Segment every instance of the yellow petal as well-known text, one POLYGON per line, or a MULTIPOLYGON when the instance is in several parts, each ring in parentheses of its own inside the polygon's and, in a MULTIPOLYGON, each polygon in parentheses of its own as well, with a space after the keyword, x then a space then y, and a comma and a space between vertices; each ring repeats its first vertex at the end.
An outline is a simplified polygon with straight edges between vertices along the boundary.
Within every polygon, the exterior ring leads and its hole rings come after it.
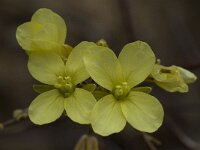
POLYGON ((155 81, 156 84, 160 87, 169 92, 177 92, 184 93, 189 91, 188 85, 182 80, 176 80, 178 81, 170 82, 163 82, 155 81))
POLYGON ((60 53, 62 52, 67 30, 66 27, 64 20, 62 18, 52 11, 48 9, 42 8, 35 12, 30 22, 25 23, 21 25, 17 28, 16 35, 17 40, 21 47, 26 50, 30 52, 37 51, 52 51, 60 53))
POLYGON ((88 124, 92 121, 90 121, 91 117, 90 114, 96 102, 96 101, 93 95, 89 92, 85 90, 78 88, 76 88, 73 94, 65 99, 65 109, 67 113, 67 114, 72 120, 81 124, 88 124))
POLYGON ((57 82, 57 76, 59 75, 63 75, 65 70, 64 62, 62 61, 61 57, 53 53, 38 53, 40 54, 34 53, 29 56, 28 67, 30 74, 37 80, 41 82, 46 84, 53 85, 57 82))
POLYGON ((89 53, 84 57, 84 61, 86 68, 90 75, 93 80, 100 85, 105 88, 111 91, 112 91, 115 86, 115 85, 120 84, 124 81, 123 80, 120 63, 119 62, 116 56, 113 51, 108 48, 99 46, 97 46, 91 48, 89 53))
POLYGON ((56 89, 49 91, 41 94, 33 100, 29 107, 28 114, 31 121, 36 124, 40 125, 49 123, 54 121, 59 118, 62 114, 64 110, 64 99, 56 89))
POLYGON ((185 83, 189 84, 195 82, 197 80, 197 76, 193 73, 188 70, 185 69, 181 67, 176 66, 179 70, 182 77, 185 83))
POLYGON ((66 65, 66 69, 67 71, 70 75, 74 84, 77 84, 89 78, 89 76, 88 72, 87 72, 83 62, 83 58, 84 56, 90 48, 91 47, 95 46, 96 45, 92 42, 89 42, 83 41, 75 47, 74 47, 67 60, 66 65))
POLYGON ((148 94, 141 92, 131 91, 127 98, 121 103, 122 111, 126 119, 130 124, 132 126, 138 130, 144 132, 153 132, 157 130, 162 124, 163 120, 164 112, 162 107, 158 100, 154 97, 148 94))
POLYGON ((123 69, 123 73, 126 81, 129 83, 130 87, 132 87, 144 81, 151 72, 155 63, 155 57, 153 52, 148 44, 144 42, 139 41, 135 41, 137 42, 130 43, 124 46, 119 56, 119 60, 121 64, 123 69))
MULTIPOLYGON (((56 34, 57 38, 56 36, 57 40, 55 41, 61 44, 63 44, 65 41, 67 33, 67 30, 65 22, 62 17, 61 17, 56 13, 49 9, 45 8, 42 8, 40 9, 34 13, 34 14, 31 19, 32 22, 36 22, 42 25, 50 24, 54 25, 56 30, 57 30, 57 36, 56 34)), ((51 32, 50 30, 49 32, 51 32)))
POLYGON ((37 35, 37 32, 42 30, 43 26, 37 23, 26 22, 28 23, 25 23, 21 25, 17 28, 16 35, 17 40, 20 46, 25 50, 29 50, 29 51, 33 49, 32 46, 33 37, 36 33, 37 35))
POLYGON ((104 97, 97 102, 92 112, 92 127, 94 131, 95 132, 103 136, 107 136, 111 134, 119 132, 125 127, 126 121, 121 109, 120 104, 112 95, 108 95, 104 97))

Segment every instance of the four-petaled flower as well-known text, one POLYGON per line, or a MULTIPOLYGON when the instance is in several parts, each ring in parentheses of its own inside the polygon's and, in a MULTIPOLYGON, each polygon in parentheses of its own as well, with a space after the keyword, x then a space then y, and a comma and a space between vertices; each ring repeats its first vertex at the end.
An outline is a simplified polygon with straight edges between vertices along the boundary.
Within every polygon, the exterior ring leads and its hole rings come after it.
POLYGON ((122 50, 118 58, 116 56, 113 51, 108 48, 99 46, 89 48, 90 49, 83 59, 87 70, 94 81, 101 86, 110 91, 110 94, 100 99, 95 105, 92 111, 91 116, 91 122, 93 130, 97 133, 101 135, 106 136, 120 131, 126 126, 126 121, 131 125, 138 130, 146 132, 153 132, 161 126, 163 119, 164 112, 162 107, 158 100, 154 97, 150 95, 143 92, 138 91, 134 91, 134 87, 145 80, 150 74, 155 64, 155 58, 154 54, 148 44, 140 41, 138 41, 131 43, 127 44, 122 50))
POLYGON ((60 56, 54 53, 38 53, 30 54, 29 57, 28 68, 32 76, 37 80, 45 84, 52 85, 56 88, 55 89, 45 92, 36 97, 32 102, 29 107, 28 113, 30 118, 33 123, 38 124, 45 124, 54 121, 60 117, 65 109, 67 116, 76 122, 83 124, 90 124, 90 113, 96 101, 93 95, 89 92, 83 89, 75 87, 75 86, 90 77, 84 66, 83 60, 82 58, 87 48, 95 44, 88 42, 82 42, 74 48, 67 59, 66 63, 62 60, 60 56))

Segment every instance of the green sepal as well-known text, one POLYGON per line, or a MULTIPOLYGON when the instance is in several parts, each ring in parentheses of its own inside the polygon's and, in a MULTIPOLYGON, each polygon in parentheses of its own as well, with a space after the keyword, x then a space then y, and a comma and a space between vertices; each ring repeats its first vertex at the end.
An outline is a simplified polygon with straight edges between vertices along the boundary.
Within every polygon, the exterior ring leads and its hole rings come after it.
POLYGON ((93 136, 84 135, 82 136, 81 137, 77 143, 74 149, 75 150, 99 150, 99 145, 98 147, 99 143, 98 145, 98 140, 97 138, 93 136))
POLYGON ((98 100, 109 94, 107 91, 96 90, 93 92, 92 93, 96 99, 97 100, 98 100))
POLYGON ((84 89, 90 92, 94 92, 94 91, 96 88, 97 87, 96 84, 90 83, 92 84, 87 84, 82 87, 82 89, 84 89))
POLYGON ((38 93, 40 94, 50 90, 54 89, 54 86, 50 85, 46 85, 43 84, 39 85, 33 85, 33 90, 38 93))
POLYGON ((137 87, 130 89, 133 91, 137 91, 146 93, 150 93, 152 90, 152 88, 150 87, 137 87))

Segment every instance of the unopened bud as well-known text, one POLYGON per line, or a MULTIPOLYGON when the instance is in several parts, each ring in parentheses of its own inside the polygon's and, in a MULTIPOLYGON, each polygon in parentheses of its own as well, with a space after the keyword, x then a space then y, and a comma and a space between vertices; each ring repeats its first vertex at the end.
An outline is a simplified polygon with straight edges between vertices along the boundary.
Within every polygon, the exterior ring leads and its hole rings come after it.
POLYGON ((93 136, 83 135, 79 140, 74 149, 75 150, 99 150, 98 142, 97 138, 93 136))
POLYGON ((108 46, 107 42, 103 39, 98 40, 96 43, 98 46, 108 47, 108 46))

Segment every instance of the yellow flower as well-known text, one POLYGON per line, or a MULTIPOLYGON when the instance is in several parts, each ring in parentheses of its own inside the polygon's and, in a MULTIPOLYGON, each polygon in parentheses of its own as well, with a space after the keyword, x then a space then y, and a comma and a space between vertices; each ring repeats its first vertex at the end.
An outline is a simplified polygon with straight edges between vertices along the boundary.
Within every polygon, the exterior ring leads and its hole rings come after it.
POLYGON ((63 55, 69 55, 69 51, 71 51, 71 47, 67 45, 64 44, 66 39, 67 31, 66 25, 64 21, 60 16, 49 9, 43 8, 41 8, 32 15, 31 21, 25 23, 21 25, 17 28, 16 35, 17 40, 20 46, 29 54, 36 51, 41 51, 48 52, 52 51, 55 52, 64 57, 63 55))
POLYGON ((30 74, 37 80, 52 87, 47 91, 45 91, 41 94, 36 97, 32 102, 29 107, 28 112, 29 117, 32 122, 40 125, 49 123, 54 121, 62 115, 65 110, 68 117, 72 119, 72 120, 81 124, 90 124, 90 114, 93 107, 96 102, 96 100, 92 94, 88 91, 77 87, 76 85, 80 83, 90 77, 84 66, 82 58, 87 48, 93 45, 93 43, 87 42, 82 42, 74 48, 67 59, 66 63, 62 60, 60 56, 54 53, 44 53, 40 54, 34 53, 29 56, 28 67, 30 74))
POLYGON ((90 48, 89 53, 85 55, 84 60, 85 66, 91 77, 95 82, 111 92, 98 100, 94 107, 92 111, 91 122, 93 130, 97 133, 101 135, 105 136, 109 135, 113 133, 120 132, 125 126, 127 121, 132 126, 138 130, 146 132, 154 132, 161 126, 163 119, 164 112, 162 107, 158 100, 154 97, 142 91, 148 91, 150 90, 143 87, 141 91, 138 89, 134 90, 134 87, 145 80, 150 74, 155 63, 155 57, 149 45, 140 41, 127 44, 122 50, 118 58, 116 56, 113 51, 106 47, 98 46, 90 48))
POLYGON ((168 67, 157 64, 156 64, 153 69, 151 73, 151 77, 153 78, 153 82, 154 82, 160 87, 164 89, 169 92, 188 92, 188 86, 187 84, 195 82, 197 78, 193 73, 183 68, 176 66, 173 65, 173 66, 168 67))

